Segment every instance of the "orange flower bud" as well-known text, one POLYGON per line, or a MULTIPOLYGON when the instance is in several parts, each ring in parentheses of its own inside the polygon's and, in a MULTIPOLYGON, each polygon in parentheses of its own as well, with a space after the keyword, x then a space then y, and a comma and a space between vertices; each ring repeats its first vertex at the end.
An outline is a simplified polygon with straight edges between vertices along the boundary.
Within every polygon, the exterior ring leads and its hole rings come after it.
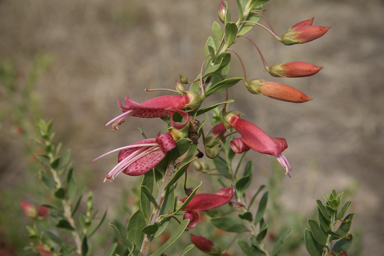
POLYGON ((297 103, 301 103, 309 101, 314 99, 307 96, 302 92, 288 85, 276 82, 267 82, 263 80, 259 79, 254 79, 245 84, 248 90, 248 91, 254 94, 259 94, 267 96, 271 98, 284 101, 297 103))
POLYGON ((315 74, 319 72, 323 67, 314 65, 306 62, 294 61, 292 62, 288 62, 279 64, 275 64, 271 66, 268 70, 268 71, 272 76, 281 77, 301 77, 310 76, 315 74))

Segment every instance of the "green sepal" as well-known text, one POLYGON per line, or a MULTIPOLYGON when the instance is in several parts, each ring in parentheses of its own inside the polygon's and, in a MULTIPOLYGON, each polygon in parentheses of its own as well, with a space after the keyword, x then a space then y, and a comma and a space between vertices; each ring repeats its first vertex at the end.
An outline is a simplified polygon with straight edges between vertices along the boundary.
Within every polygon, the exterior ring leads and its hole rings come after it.
POLYGON ((188 220, 183 220, 181 223, 173 233, 171 237, 155 252, 152 254, 150 255, 153 256, 158 256, 160 255, 174 243, 182 234, 185 230, 188 224, 189 224, 189 220, 187 219, 188 220))
POLYGON ((241 233, 247 231, 249 231, 247 227, 243 224, 243 222, 233 219, 234 218, 224 216, 224 217, 211 218, 211 224, 220 229, 228 232, 241 233))
POLYGON ((196 246, 194 244, 190 244, 192 245, 188 245, 187 247, 183 248, 185 249, 181 252, 180 256, 184 256, 185 255, 196 246))

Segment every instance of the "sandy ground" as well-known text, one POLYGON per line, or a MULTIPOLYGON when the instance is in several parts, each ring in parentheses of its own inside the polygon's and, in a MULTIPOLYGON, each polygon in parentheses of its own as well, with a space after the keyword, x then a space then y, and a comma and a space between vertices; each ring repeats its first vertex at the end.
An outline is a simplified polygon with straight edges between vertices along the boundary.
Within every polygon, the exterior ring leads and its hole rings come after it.
MULTIPOLYGON (((91 183, 101 206, 105 206, 130 178, 126 177, 111 184, 100 184, 106 172, 115 163, 112 157, 91 166, 90 161, 96 156, 111 149, 136 141, 139 134, 135 128, 139 126, 152 136, 163 127, 161 120, 130 119, 116 133, 103 126, 110 119, 119 113, 115 99, 123 99, 128 92, 138 103, 162 93, 144 93, 143 88, 172 88, 180 73, 192 79, 199 73, 205 41, 215 20, 219 1, 112 1, 95 1, 1 0, 0 5, 0 58, 11 60, 22 73, 28 73, 36 54, 50 54, 55 61, 38 81, 34 96, 40 99, 44 119, 54 119, 56 135, 72 150, 77 170, 92 169, 91 183)), ((286 83, 299 89, 316 100, 303 104, 291 104, 249 94, 241 83, 229 95, 236 101, 230 107, 246 114, 247 119, 257 124, 270 135, 287 139, 289 146, 285 154, 294 169, 292 179, 286 179, 283 184, 286 189, 285 199, 288 208, 297 208, 297 199, 305 197, 304 210, 325 192, 335 188, 340 192, 354 182, 358 182, 358 190, 353 199, 353 210, 357 212, 355 225, 363 229, 363 255, 381 255, 381 243, 384 238, 382 209, 384 205, 383 167, 384 143, 384 89, 382 82, 384 78, 383 45, 384 1, 372 0, 363 4, 357 0, 322 1, 306 0, 274 0, 267 4, 267 16, 277 32, 282 33, 291 25, 299 21, 315 17, 315 25, 332 26, 331 30, 322 38, 306 45, 285 47, 260 28, 255 28, 250 34, 261 49, 269 65, 276 63, 295 60, 310 62, 325 68, 317 75, 309 78, 291 79, 272 79, 263 68, 256 50, 246 40, 240 41, 233 47, 242 56, 246 66, 248 78, 259 78, 286 83)), ((8 128, 5 123, 1 128, 2 142, 8 146, 0 149, 1 171, 1 186, 10 186, 23 171, 23 161, 16 159, 19 143, 11 141, 7 134, 8 128)), ((256 160, 256 171, 269 167, 273 158, 254 154, 248 157, 256 160)), ((240 66, 234 60, 230 75, 239 77, 242 73, 240 66)), ((224 100, 225 94, 212 96, 212 103, 224 100)))

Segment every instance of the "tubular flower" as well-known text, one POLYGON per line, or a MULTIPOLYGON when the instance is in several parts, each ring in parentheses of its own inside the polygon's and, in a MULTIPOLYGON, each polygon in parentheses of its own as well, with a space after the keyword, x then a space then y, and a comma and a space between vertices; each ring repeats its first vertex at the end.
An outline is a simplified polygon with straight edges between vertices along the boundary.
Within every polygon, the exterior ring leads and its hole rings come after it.
POLYGON ((177 129, 182 129, 188 122, 188 113, 180 109, 190 108, 193 109, 200 106, 201 102, 200 96, 197 93, 189 91, 183 96, 178 95, 174 95, 162 96, 151 99, 140 104, 130 99, 128 95, 126 96, 125 101, 125 108, 118 99, 118 106, 124 113, 109 121, 106 125, 107 126, 113 123, 111 129, 116 130, 119 125, 123 123, 128 117, 132 116, 144 118, 153 118, 162 117, 170 115, 171 119, 172 126, 177 129), (185 122, 184 124, 178 124, 173 121, 173 115, 177 112, 184 118, 185 122))
POLYGON ((291 170, 291 166, 286 158, 282 153, 288 146, 285 139, 283 138, 270 137, 256 125, 246 120, 239 118, 240 114, 233 111, 228 113, 224 117, 225 126, 228 128, 234 128, 242 137, 242 141, 252 149, 258 152, 263 154, 267 154, 275 156, 280 164, 284 169, 286 174, 290 177, 289 171, 291 170))
POLYGON ((219 247, 215 246, 213 242, 209 239, 202 236, 195 235, 191 233, 190 235, 192 243, 199 249, 203 252, 213 255, 217 255, 221 254, 221 250, 219 247))
POLYGON ((176 147, 176 144, 170 132, 162 135, 159 133, 157 138, 146 139, 132 144, 124 147, 118 148, 100 156, 92 161, 95 161, 104 156, 114 152, 119 151, 118 159, 118 163, 106 176, 104 180, 113 181, 117 175, 122 172, 128 175, 133 176, 138 176, 144 174, 153 168, 165 157, 166 153, 176 147))
POLYGON ((313 26, 312 25, 314 17, 312 19, 300 22, 290 27, 287 31, 282 37, 280 41, 285 44, 288 45, 296 44, 300 44, 312 41, 324 35, 331 27, 313 26))
MULTIPOLYGON (((200 194, 196 194, 192 199, 183 209, 186 212, 183 219, 189 219, 190 223, 188 224, 188 228, 193 228, 197 225, 199 218, 198 212, 213 209, 228 203, 231 201, 234 195, 234 190, 233 186, 229 187, 226 187, 219 190, 213 194, 208 194, 204 193, 200 194)), ((181 203, 184 203, 187 198, 185 198, 180 200, 181 203)))
POLYGON ((310 76, 315 74, 319 72, 323 67, 314 65, 306 62, 294 61, 292 62, 288 62, 279 64, 275 64, 268 68, 268 72, 273 76, 278 77, 301 77, 310 76))
POLYGON ((301 103, 309 101, 314 99, 307 96, 302 92, 288 85, 276 82, 267 82, 263 80, 259 79, 253 79, 245 84, 249 92, 255 94, 259 94, 267 96, 274 99, 290 102, 297 103, 301 103))

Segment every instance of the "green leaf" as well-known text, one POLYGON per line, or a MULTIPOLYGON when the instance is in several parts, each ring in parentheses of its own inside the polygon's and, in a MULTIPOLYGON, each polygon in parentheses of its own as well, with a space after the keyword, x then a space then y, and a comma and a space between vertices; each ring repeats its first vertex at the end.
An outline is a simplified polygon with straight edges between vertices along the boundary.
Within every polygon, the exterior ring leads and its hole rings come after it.
POLYGON ((210 36, 209 36, 206 42, 205 48, 204 49, 204 53, 205 57, 206 57, 210 55, 209 46, 210 45, 212 46, 213 45, 214 47, 215 43, 212 37, 210 36))
POLYGON ((118 246, 118 242, 117 244, 116 242, 112 244, 109 249, 105 256, 115 256, 116 254, 116 250, 118 246))
POLYGON ((185 230, 189 222, 189 220, 183 220, 181 223, 173 233, 171 237, 154 253, 150 255, 152 256, 158 256, 160 255, 178 239, 185 230))
POLYGON ((323 232, 328 232, 330 230, 330 226, 331 222, 327 220, 321 212, 319 208, 318 209, 318 216, 320 224, 320 227, 325 231, 323 232))
POLYGON ((162 234, 165 230, 171 218, 172 217, 166 217, 162 218, 160 222, 156 223, 158 224, 158 229, 156 233, 155 234, 154 238, 156 238, 162 234))
POLYGON ((265 221, 263 217, 260 221, 259 227, 260 226, 259 230, 260 230, 257 236, 256 235, 256 239, 258 243, 262 243, 262 242, 265 237, 267 233, 268 228, 268 224, 265 221))
POLYGON ((237 190, 240 194, 242 194, 247 190, 250 185, 252 181, 252 161, 249 161, 246 165, 245 169, 244 170, 244 176, 240 179, 237 181, 235 186, 237 190))
POLYGON ((71 231, 75 231, 74 227, 72 227, 72 225, 65 219, 61 219, 56 225, 56 227, 61 228, 63 228, 71 231))
POLYGON ((188 245, 181 253, 180 256, 184 256, 185 255, 196 246, 194 244, 190 244, 192 245, 188 245))
POLYGON ((68 148, 64 153, 61 159, 58 169, 60 171, 68 164, 70 157, 70 152, 71 152, 68 148))
POLYGON ((254 223, 255 225, 260 222, 264 215, 266 208, 268 200, 268 191, 266 191, 263 195, 260 201, 258 209, 256 214, 255 217, 254 223))
POLYGON ((325 246, 327 241, 327 235, 319 226, 315 220, 309 219, 308 218, 308 223, 310 227, 310 229, 315 240, 321 245, 325 246))
POLYGON ((316 200, 318 207, 321 213, 324 217, 326 220, 331 221, 331 214, 328 209, 324 206, 320 200, 316 200))
POLYGON ((77 191, 76 186, 75 180, 73 176, 73 168, 72 168, 68 171, 67 176, 67 180, 66 178, 67 186, 67 194, 68 202, 72 202, 75 196, 77 191))
POLYGON ((250 222, 252 222, 253 218, 253 217, 252 213, 248 212, 243 213, 245 214, 240 214, 238 215, 241 219, 246 220, 250 222))
MULTIPOLYGON (((177 170, 167 185, 166 188, 167 189, 177 182, 179 179, 185 172, 188 168, 191 162, 192 162, 198 158, 196 157, 187 162, 182 164, 177 170)), ((193 145, 191 148, 191 150, 196 152, 197 146, 197 144, 193 144, 193 145)))
POLYGON ((154 183, 154 175, 152 171, 150 171, 145 174, 142 181, 141 190, 140 207, 146 219, 149 220, 150 216, 150 200, 157 208, 157 204, 152 194, 154 183))
POLYGON ((50 167, 49 156, 45 154, 36 154, 35 156, 37 157, 39 161, 48 167, 50 167))
POLYGON ((330 195, 326 194, 327 193, 322 193, 323 197, 325 198, 327 202, 330 200, 330 195))
POLYGON ((134 248, 134 244, 129 241, 126 237, 122 235, 122 232, 118 226, 113 223, 109 223, 109 224, 117 233, 123 242, 125 246, 126 246, 131 249, 133 246, 134 248))
POLYGON ((82 240, 81 249, 82 255, 85 256, 87 254, 88 250, 87 236, 84 236, 82 240))
POLYGON ((337 215, 336 219, 342 219, 344 216, 349 207, 352 202, 353 201, 347 201, 349 202, 345 203, 341 210, 337 215))
POLYGON ((247 209, 251 209, 250 208, 252 205, 254 201, 257 196, 266 186, 267 185, 261 185, 258 190, 254 195, 251 200, 247 208, 247 209))
POLYGON ((157 208, 158 205, 157 204, 156 200, 153 196, 152 194, 147 187, 143 186, 141 186, 141 190, 143 194, 144 192, 145 197, 157 208))
POLYGON ((142 231, 142 233, 149 235, 155 234, 157 232, 158 228, 158 227, 157 223, 153 223, 155 224, 145 226, 142 231))
POLYGON ((90 238, 98 229, 102 224, 104 222, 108 209, 109 208, 106 208, 99 222, 93 230, 89 233, 88 237, 90 238))
POLYGON ((132 242, 138 247, 140 248, 143 240, 143 235, 142 231, 145 226, 146 226, 146 222, 143 214, 141 210, 139 208, 132 216, 129 221, 127 226, 126 235, 127 239, 132 242))
POLYGON ((57 170, 58 164, 59 166, 60 158, 58 158, 54 159, 51 163, 50 166, 52 169, 57 170))
POLYGON ((248 228, 242 222, 229 217, 224 216, 224 217, 213 218, 211 219, 211 223, 216 227, 222 230, 229 232, 240 233, 246 231, 248 231, 248 228))
POLYGON ((183 203, 179 209, 175 212, 175 214, 183 210, 186 205, 191 201, 193 197, 196 193, 198 189, 202 184, 204 182, 200 181, 199 185, 196 187, 194 189, 188 197, 183 203))
POLYGON ((277 256, 282 246, 282 245, 286 239, 291 233, 292 232, 292 228, 286 228, 281 234, 278 240, 274 246, 272 251, 271 254, 273 256, 277 256))
POLYGON ((69 248, 70 246, 70 244, 69 244, 63 240, 62 239, 51 232, 49 231, 43 231, 45 236, 47 237, 53 242, 61 247, 65 247, 69 248))
POLYGON ((222 157, 218 156, 212 160, 218 172, 223 175, 227 177, 229 177, 229 173, 228 172, 229 168, 227 163, 222 157))
POLYGON ((175 198, 174 193, 174 187, 172 186, 166 190, 164 199, 162 207, 160 211, 160 215, 167 214, 174 211, 175 198))
POLYGON ((79 205, 82 199, 83 194, 85 189, 83 189, 83 191, 78 198, 78 199, 74 205, 71 213, 71 217, 73 217, 78 208, 79 205))
POLYGON ((180 139, 177 143, 176 141, 176 149, 175 147, 172 151, 171 150, 173 159, 176 159, 183 155, 189 150, 190 150, 191 146, 191 140, 190 140, 186 138, 182 138, 184 139, 180 139))
POLYGON ((310 230, 306 229, 305 232, 304 236, 305 244, 307 250, 311 256, 322 256, 323 249, 322 249, 323 247, 317 243, 312 234, 310 230))
POLYGON ((255 247, 254 246, 250 246, 247 242, 242 240, 238 240, 238 242, 237 242, 240 248, 244 254, 244 255, 249 256, 265 256, 266 254, 255 247))
POLYGON ((236 39, 237 34, 238 30, 236 23, 231 22, 227 22, 225 26, 225 44, 227 48, 232 44, 233 44, 236 39))
POLYGON ((198 110, 196 116, 202 115, 203 114, 219 106, 224 104, 228 104, 233 102, 235 101, 231 99, 229 100, 228 100, 224 102, 219 103, 203 108, 198 110))
POLYGON ((214 22, 212 28, 212 34, 215 45, 217 50, 219 46, 223 36, 223 33, 220 25, 215 21, 214 22))
MULTIPOLYGON (((231 59, 231 54, 226 52, 221 54, 220 54, 217 58, 214 63, 216 64, 212 65, 209 65, 206 70, 203 76, 203 78, 204 78, 214 73, 218 72, 218 70, 219 70, 229 64, 229 63, 231 59)), ((208 86, 207 89, 209 89, 208 86)))
POLYGON ((344 219, 342 223, 338 229, 337 228, 336 233, 340 234, 341 236, 345 236, 349 231, 351 227, 355 213, 349 213, 344 219))
POLYGON ((353 236, 350 240, 342 239, 336 242, 332 249, 332 251, 336 253, 337 254, 339 254, 345 251, 346 253, 352 244, 353 242, 353 236))
POLYGON ((59 199, 64 199, 65 197, 65 190, 63 188, 59 188, 54 192, 54 196, 59 199))
POLYGON ((229 88, 233 86, 241 80, 243 80, 243 78, 241 77, 233 77, 235 78, 231 78, 224 80, 223 80, 210 87, 206 92, 206 97, 207 97, 213 94, 218 93, 229 88))

